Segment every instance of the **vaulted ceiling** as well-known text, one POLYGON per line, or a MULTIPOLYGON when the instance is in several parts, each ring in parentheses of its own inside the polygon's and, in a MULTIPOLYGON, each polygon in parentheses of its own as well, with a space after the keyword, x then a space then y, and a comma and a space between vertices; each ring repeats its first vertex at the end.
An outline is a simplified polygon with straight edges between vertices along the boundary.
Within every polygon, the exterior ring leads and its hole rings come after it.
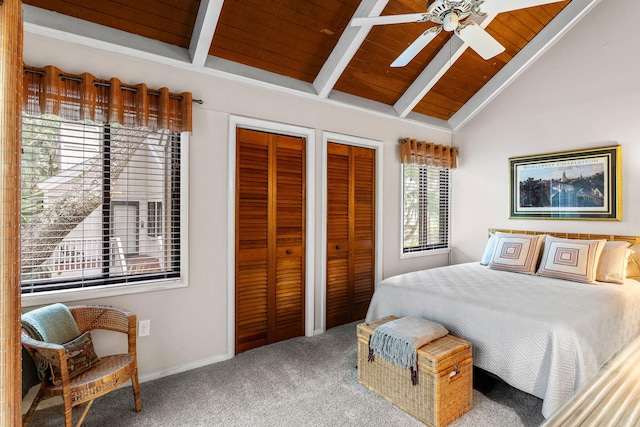
POLYGON ((353 17, 406 14, 426 11, 426 0, 140 0, 133 2, 122 0, 23 0, 26 31, 120 52, 166 64, 285 91, 309 95, 393 116, 417 121, 446 130, 455 130, 465 123, 594 6, 600 0, 568 0, 474 19, 492 36, 506 48, 504 52, 488 60, 483 59, 452 33, 443 31, 405 67, 390 68, 391 62, 433 23, 412 23, 378 26, 350 26, 353 17))

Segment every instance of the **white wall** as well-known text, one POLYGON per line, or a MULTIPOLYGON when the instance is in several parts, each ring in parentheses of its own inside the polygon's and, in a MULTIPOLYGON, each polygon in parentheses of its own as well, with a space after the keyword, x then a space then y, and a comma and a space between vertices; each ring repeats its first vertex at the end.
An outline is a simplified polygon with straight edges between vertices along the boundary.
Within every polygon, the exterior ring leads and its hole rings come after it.
POLYGON ((488 228, 523 229, 543 231, 559 231, 629 235, 640 235, 640 193, 637 186, 640 181, 640 87, 637 81, 640 74, 640 56, 637 41, 636 17, 640 15, 640 3, 628 0, 605 0, 597 6, 478 115, 454 135, 454 140, 460 151, 460 167, 455 173, 454 184, 452 261, 456 263, 480 260, 486 241, 488 228), (538 220, 509 219, 509 157, 616 145, 622 146, 622 179, 623 219, 619 222, 604 221, 538 220))
MULTIPOLYGON (((226 358, 227 318, 227 185, 228 125, 230 115, 238 115, 311 128, 316 131, 316 218, 320 218, 321 182, 321 132, 325 131, 384 141, 383 220, 383 277, 402 272, 441 265, 447 262, 446 255, 400 260, 400 170, 397 141, 404 136, 449 145, 450 133, 434 130, 413 122, 392 119, 307 98, 299 97, 145 61, 27 33, 25 37, 24 50, 25 63, 30 66, 54 65, 68 73, 90 72, 99 78, 117 77, 129 84, 144 82, 151 88, 167 87, 173 92, 191 91, 195 98, 205 100, 203 105, 194 104, 189 164, 189 286, 185 288, 98 299, 89 302, 120 306, 135 312, 139 319, 151 319, 151 336, 138 339, 138 351, 141 376, 145 379, 226 358)), ((97 352, 110 350, 112 343, 104 348, 98 347, 97 352)), ((316 243, 321 243, 316 231, 316 243)))

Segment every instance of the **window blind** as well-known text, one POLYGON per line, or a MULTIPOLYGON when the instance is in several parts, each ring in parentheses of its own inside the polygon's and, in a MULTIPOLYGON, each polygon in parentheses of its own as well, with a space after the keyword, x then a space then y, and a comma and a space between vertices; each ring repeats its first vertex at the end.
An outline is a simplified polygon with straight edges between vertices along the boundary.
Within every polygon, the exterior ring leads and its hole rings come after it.
POLYGON ((153 131, 148 128, 67 120, 57 116, 30 116, 25 114, 22 119, 21 234, 22 240, 21 287, 23 293, 127 283, 145 280, 179 277, 180 272, 180 176, 181 148, 179 135, 168 131, 153 131))
POLYGON ((450 182, 450 169, 442 167, 429 166, 415 163, 406 163, 402 165, 403 181, 403 253, 405 254, 437 249, 449 248, 449 218, 450 182))

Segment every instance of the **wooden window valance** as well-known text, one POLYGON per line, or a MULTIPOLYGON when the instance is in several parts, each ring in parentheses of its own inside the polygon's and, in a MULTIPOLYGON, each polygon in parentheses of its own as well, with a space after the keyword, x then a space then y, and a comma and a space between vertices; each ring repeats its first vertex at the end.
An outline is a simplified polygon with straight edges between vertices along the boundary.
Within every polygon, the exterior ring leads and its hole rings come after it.
POLYGON ((146 84, 129 85, 123 84, 116 78, 101 80, 88 73, 76 75, 65 73, 53 66, 38 68, 25 66, 23 92, 23 112, 30 115, 52 114, 71 120, 89 120, 101 123, 116 123, 133 127, 148 127, 152 129, 167 129, 173 132, 192 131, 192 93, 173 94, 166 88, 155 90, 147 88, 146 84))
POLYGON ((453 169, 457 168, 457 147, 445 146, 432 143, 406 138, 400 139, 400 158, 402 163, 414 163, 453 169))

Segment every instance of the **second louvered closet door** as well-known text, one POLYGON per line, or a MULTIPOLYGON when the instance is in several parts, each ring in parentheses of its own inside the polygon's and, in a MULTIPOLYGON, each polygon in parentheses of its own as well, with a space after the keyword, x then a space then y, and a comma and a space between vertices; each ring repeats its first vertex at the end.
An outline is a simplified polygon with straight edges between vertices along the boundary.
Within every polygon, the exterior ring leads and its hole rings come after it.
POLYGON ((374 290, 375 228, 375 150, 371 149, 330 142, 327 149, 327 246, 326 327, 330 328, 364 318, 374 290))
POLYGON ((267 344, 304 335, 305 265, 305 139, 244 129, 237 129, 236 200, 236 353, 267 344))

